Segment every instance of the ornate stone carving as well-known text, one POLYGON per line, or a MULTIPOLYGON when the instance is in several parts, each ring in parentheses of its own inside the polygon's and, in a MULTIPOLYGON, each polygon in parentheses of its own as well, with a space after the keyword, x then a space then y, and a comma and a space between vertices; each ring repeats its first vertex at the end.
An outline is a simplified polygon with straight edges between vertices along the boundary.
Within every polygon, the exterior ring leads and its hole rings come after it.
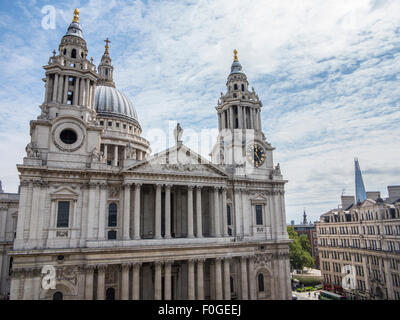
POLYGON ((100 162, 102 161, 103 156, 103 152, 99 152, 96 147, 91 151, 91 163, 100 162))
POLYGON ((120 187, 118 186, 110 186, 109 190, 109 194, 110 198, 119 198, 120 191, 120 187))
POLYGON ((40 157, 40 153, 37 148, 36 145, 32 142, 26 146, 25 150, 27 154, 27 157, 34 158, 38 158, 40 157))
POLYGON ((77 277, 80 271, 79 268, 79 266, 65 266, 61 267, 58 267, 56 270, 56 277, 57 281, 67 281, 75 285, 77 284, 77 277))
POLYGON ((254 263, 260 265, 264 265, 269 262, 272 261, 273 255, 272 253, 266 253, 262 254, 256 254, 254 257, 254 263))

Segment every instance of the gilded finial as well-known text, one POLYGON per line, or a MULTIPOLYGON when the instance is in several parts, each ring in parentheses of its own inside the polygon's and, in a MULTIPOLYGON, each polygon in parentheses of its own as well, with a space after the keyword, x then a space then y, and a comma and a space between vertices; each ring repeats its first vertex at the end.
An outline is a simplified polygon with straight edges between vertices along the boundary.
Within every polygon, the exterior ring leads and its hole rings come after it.
POLYGON ((79 23, 79 16, 80 12, 79 9, 76 8, 74 11, 74 15, 73 22, 79 23))
POLYGON ((234 53, 234 60, 235 62, 239 61, 238 58, 237 53, 238 55, 238 52, 235 48, 234 53))
POLYGON ((107 39, 103 41, 106 43, 105 50, 105 54, 109 54, 109 43, 111 43, 111 41, 109 39, 108 37, 107 39))

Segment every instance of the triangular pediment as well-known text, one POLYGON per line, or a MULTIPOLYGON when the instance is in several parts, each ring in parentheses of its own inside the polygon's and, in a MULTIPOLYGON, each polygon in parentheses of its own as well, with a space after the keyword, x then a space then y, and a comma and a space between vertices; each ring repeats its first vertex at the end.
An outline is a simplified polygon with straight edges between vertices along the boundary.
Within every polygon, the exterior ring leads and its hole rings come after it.
POLYGON ((268 200, 267 196, 261 193, 258 193, 254 194, 252 197, 251 195, 251 200, 254 201, 264 201, 268 200))
POLYGON ((223 168, 218 167, 192 150, 183 145, 180 146, 176 146, 154 155, 149 159, 136 163, 125 171, 134 172, 154 173, 167 174, 202 175, 220 177, 226 177, 227 175, 223 168))
POLYGON ((369 207, 373 207, 376 203, 374 200, 370 199, 366 199, 361 205, 360 207, 363 208, 369 207))
POLYGON ((68 187, 61 187, 54 191, 55 192, 50 193, 51 197, 51 198, 55 199, 59 198, 68 199, 75 199, 80 195, 72 189, 68 187))

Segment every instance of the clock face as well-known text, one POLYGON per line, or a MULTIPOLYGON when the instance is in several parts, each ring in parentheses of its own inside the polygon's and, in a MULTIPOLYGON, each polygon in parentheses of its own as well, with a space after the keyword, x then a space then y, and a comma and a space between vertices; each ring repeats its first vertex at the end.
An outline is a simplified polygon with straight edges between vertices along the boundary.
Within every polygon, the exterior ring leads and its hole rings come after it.
POLYGON ((261 146, 257 144, 251 144, 253 145, 249 145, 247 149, 247 156, 249 161, 257 168, 261 166, 264 162, 266 157, 264 148, 261 146))

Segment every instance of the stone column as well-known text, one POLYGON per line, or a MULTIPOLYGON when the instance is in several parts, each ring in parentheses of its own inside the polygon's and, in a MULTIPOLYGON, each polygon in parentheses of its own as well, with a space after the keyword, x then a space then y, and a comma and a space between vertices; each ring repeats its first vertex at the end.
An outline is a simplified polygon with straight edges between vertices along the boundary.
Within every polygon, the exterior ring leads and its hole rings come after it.
POLYGON ((93 290, 94 270, 94 266, 89 265, 85 267, 85 300, 93 300, 93 290))
POLYGON ((242 108, 243 110, 242 106, 238 106, 238 126, 241 130, 243 127, 243 116, 242 111, 243 113, 242 108))
POLYGON ((58 103, 62 103, 63 95, 64 80, 65 76, 61 75, 59 77, 58 91, 57 94, 57 101, 58 103))
POLYGON ((126 240, 130 240, 130 192, 131 184, 129 183, 125 183, 124 188, 125 186, 124 193, 124 205, 123 224, 123 239, 126 240))
POLYGON ((100 265, 99 267, 98 265, 97 291, 97 300, 105 300, 105 277, 106 265, 100 265))
POLYGON ((54 77, 53 89, 52 96, 52 102, 57 102, 57 94, 59 75, 57 74, 55 74, 54 77))
POLYGON ((170 204, 171 196, 171 185, 167 184, 165 188, 165 239, 167 239, 171 238, 171 202, 170 204))
POLYGON ((221 262, 222 258, 219 257, 218 256, 215 260, 215 277, 216 295, 216 300, 221 300, 223 299, 222 284, 221 262))
POLYGON ((37 226, 39 215, 39 203, 40 191, 41 181, 34 181, 33 183, 32 200, 30 208, 31 210, 30 222, 29 239, 29 243, 31 243, 37 240, 37 226))
POLYGON ((94 222, 95 208, 95 204, 96 194, 98 190, 98 185, 91 183, 89 185, 89 195, 88 214, 87 235, 87 239, 92 240, 93 240, 94 236, 93 237, 94 222))
POLYGON ((200 300, 204 300, 204 272, 203 268, 205 259, 198 259, 197 262, 197 299, 200 300))
POLYGON ((156 186, 156 190, 155 217, 155 237, 156 239, 160 239, 162 238, 161 235, 161 190, 162 186, 161 184, 157 184, 156 186))
POLYGON ((194 260, 190 259, 189 261, 188 259, 188 300, 194 300, 195 298, 195 284, 194 265, 194 260))
POLYGON ((241 264, 241 279, 242 299, 240 300, 248 300, 248 285, 247 266, 247 257, 243 256, 240 258, 241 264))
POLYGON ((79 105, 82 106, 84 105, 84 97, 85 83, 85 79, 81 79, 80 84, 79 101, 79 105))
POLYGON ((65 76, 64 85, 64 89, 62 102, 63 104, 67 104, 68 96, 69 81, 69 77, 67 76, 65 76))
POLYGON ((128 300, 129 298, 129 276, 130 264, 128 263, 123 263, 121 267, 122 267, 121 291, 121 300, 128 300))
POLYGON ((44 102, 47 103, 49 102, 49 96, 50 80, 50 76, 48 75, 46 75, 45 93, 45 95, 44 102))
POLYGON ((141 263, 135 262, 133 265, 133 270, 132 289, 132 299, 135 300, 139 300, 140 298, 140 273, 141 263))
POLYGON ((189 184, 188 189, 188 238, 192 238, 194 237, 193 228, 193 186, 190 186, 189 184))
POLYGON ((219 237, 221 236, 220 223, 219 204, 219 187, 214 187, 214 225, 215 229, 214 231, 215 237, 219 237))
POLYGON ((231 296, 230 279, 230 265, 231 259, 229 258, 225 258, 224 261, 224 299, 227 300, 231 300, 231 296))
POLYGON ((91 98, 90 107, 93 107, 94 106, 95 90, 96 85, 93 81, 93 85, 91 85, 91 98))
POLYGON ((75 77, 75 84, 73 96, 73 105, 78 105, 79 91, 79 83, 80 79, 77 77, 75 77))
POLYGON ((100 240, 104 240, 106 239, 105 234, 106 214, 107 196, 107 185, 103 183, 103 184, 100 185, 100 206, 99 211, 98 232, 98 239, 100 240))
POLYGON ((135 193, 134 212, 134 239, 137 240, 141 238, 140 233, 140 209, 141 211, 140 204, 140 199, 141 185, 140 183, 136 183, 135 186, 135 193))
POLYGON ((105 162, 107 165, 108 150, 108 145, 106 144, 104 144, 104 156, 105 162))
POLYGON ((231 123, 231 128, 232 130, 235 129, 235 119, 234 108, 232 107, 230 107, 231 123))
POLYGON ((210 264, 210 279, 209 283, 210 287, 210 298, 211 300, 215 300, 216 299, 215 294, 216 285, 215 276, 215 259, 211 259, 210 264))
POLYGON ((90 96, 90 81, 89 79, 85 79, 86 88, 85 89, 85 98, 84 105, 88 107, 89 106, 90 96))
POLYGON ((222 188, 222 205, 223 223, 223 236, 226 237, 228 236, 228 232, 227 215, 227 190, 224 186, 224 188, 222 188))
POLYGON ((166 300, 170 300, 172 299, 171 294, 172 294, 171 289, 171 273, 172 261, 169 260, 165 262, 164 273, 164 299, 166 300))
POLYGON ((256 291, 255 280, 256 282, 254 271, 254 256, 253 256, 249 257, 248 273, 249 275, 249 296, 250 300, 256 300, 256 291))
POLYGON ((162 279, 162 273, 161 275, 162 269, 162 262, 160 261, 156 261, 155 264, 155 275, 154 280, 155 278, 154 289, 154 300, 161 300, 162 298, 162 287, 161 283, 162 279))
POLYGON ((201 186, 197 186, 196 189, 196 209, 197 227, 197 234, 196 234, 198 238, 202 238, 203 237, 202 226, 202 212, 201 193, 201 186))
POLYGON ((114 148, 114 162, 113 164, 114 166, 118 166, 118 145, 115 145, 114 148))
POLYGON ((21 185, 20 196, 20 200, 19 204, 20 204, 18 215, 17 223, 16 236, 16 240, 22 244, 24 237, 24 227, 27 203, 29 186, 29 182, 25 181, 22 180, 20 184, 21 185))

